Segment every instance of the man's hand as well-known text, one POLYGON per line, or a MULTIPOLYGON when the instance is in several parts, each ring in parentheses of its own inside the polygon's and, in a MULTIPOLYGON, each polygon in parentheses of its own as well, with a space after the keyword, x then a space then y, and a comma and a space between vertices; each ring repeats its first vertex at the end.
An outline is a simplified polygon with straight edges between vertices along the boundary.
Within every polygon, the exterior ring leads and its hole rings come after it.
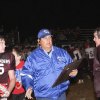
POLYGON ((3 97, 9 97, 10 93, 7 88, 6 84, 0 84, 0 96, 3 97))
POLYGON ((32 95, 31 97, 32 93, 32 88, 28 88, 28 90, 26 92, 25 97, 27 97, 29 99, 33 99, 32 95))
POLYGON ((71 77, 75 77, 77 75, 78 71, 76 68, 75 70, 71 70, 73 71, 68 75, 71 77))

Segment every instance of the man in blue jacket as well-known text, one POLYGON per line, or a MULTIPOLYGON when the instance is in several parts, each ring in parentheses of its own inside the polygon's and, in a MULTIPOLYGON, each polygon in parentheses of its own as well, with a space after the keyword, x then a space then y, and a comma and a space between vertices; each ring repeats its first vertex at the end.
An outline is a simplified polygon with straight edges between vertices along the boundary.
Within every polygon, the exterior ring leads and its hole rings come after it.
MULTIPOLYGON (((64 68, 65 65, 67 65, 72 62, 72 59, 68 53, 63 49, 53 46, 52 41, 52 37, 51 32, 47 29, 43 29, 39 31, 38 36, 38 42, 39 46, 28 56, 22 71, 22 82, 24 86, 26 89, 26 97, 29 99, 33 98, 32 97, 31 95, 33 91, 36 98, 36 100, 66 100, 66 96, 65 91, 67 90, 70 83, 69 80, 68 80, 53 88, 52 87, 53 84, 64 68)), ((73 77, 77 75, 77 69, 75 69, 68 75, 72 77, 73 77)))

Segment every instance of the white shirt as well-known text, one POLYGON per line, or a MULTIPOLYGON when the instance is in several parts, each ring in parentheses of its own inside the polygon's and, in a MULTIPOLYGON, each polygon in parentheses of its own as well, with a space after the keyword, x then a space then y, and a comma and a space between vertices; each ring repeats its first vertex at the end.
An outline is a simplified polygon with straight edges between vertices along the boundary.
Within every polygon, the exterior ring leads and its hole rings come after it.
POLYGON ((94 57, 94 52, 95 48, 93 47, 89 47, 91 48, 86 48, 85 50, 86 54, 90 55, 89 56, 89 59, 93 59, 94 57))

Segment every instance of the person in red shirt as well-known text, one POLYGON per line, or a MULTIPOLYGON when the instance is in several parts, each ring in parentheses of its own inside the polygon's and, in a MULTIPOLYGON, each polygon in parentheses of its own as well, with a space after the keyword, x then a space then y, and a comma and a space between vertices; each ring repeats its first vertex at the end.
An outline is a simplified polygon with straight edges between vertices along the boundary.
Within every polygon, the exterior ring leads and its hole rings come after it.
POLYGON ((12 52, 15 57, 16 71, 15 72, 16 78, 16 82, 15 87, 12 93, 12 100, 23 100, 25 97, 25 91, 23 87, 21 82, 21 78, 20 73, 24 64, 24 60, 20 59, 22 58, 21 55, 21 49, 18 47, 14 47, 12 50, 12 52))

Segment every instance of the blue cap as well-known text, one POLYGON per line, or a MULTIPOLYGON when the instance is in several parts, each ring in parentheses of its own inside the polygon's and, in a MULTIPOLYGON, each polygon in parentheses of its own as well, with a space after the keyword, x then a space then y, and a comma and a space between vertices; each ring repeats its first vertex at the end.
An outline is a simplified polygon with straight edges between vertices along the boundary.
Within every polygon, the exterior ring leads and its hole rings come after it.
POLYGON ((48 35, 51 35, 51 32, 47 29, 41 29, 38 34, 38 39, 43 38, 48 35))

